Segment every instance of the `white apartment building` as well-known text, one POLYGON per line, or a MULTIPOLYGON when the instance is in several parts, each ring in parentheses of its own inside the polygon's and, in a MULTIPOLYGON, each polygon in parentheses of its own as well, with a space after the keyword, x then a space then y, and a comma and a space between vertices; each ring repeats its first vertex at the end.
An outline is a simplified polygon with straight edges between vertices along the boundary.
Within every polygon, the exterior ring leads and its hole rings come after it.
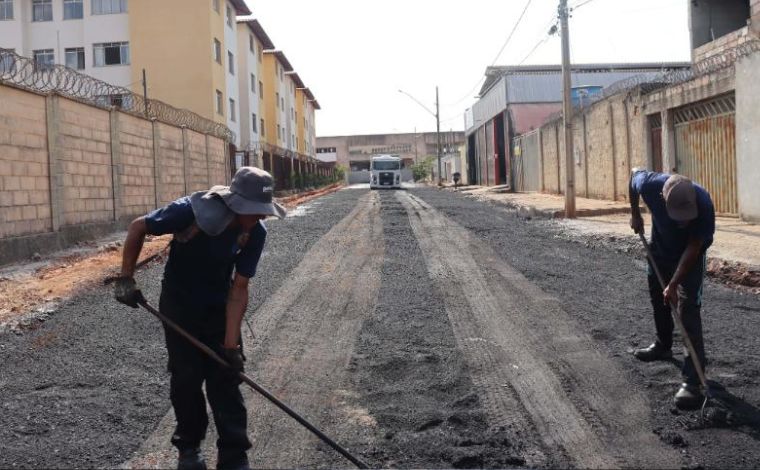
POLYGON ((238 90, 240 114, 240 143, 239 148, 243 150, 257 150, 264 141, 265 126, 264 105, 264 88, 263 83, 265 79, 263 67, 263 58, 264 50, 274 49, 274 45, 258 21, 254 19, 240 19, 237 23, 237 35, 238 51, 237 62, 240 73, 238 80, 238 90))
POLYGON ((128 0, 0 0, 0 47, 13 50, 20 55, 33 58, 41 65, 63 64, 111 84, 127 87, 131 85, 131 63, 128 0))

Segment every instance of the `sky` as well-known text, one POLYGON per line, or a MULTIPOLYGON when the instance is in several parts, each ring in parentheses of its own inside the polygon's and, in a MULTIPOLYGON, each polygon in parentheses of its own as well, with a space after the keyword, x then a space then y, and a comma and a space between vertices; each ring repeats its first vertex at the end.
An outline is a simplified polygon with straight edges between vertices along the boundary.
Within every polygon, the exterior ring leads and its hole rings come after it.
MULTIPOLYGON (((435 117, 407 95, 412 96, 431 111, 435 112, 435 86, 439 87, 441 130, 463 130, 463 111, 474 103, 487 65, 556 64, 561 62, 560 35, 548 36, 548 31, 556 21, 558 0, 246 0, 249 6, 278 49, 282 50, 307 86, 313 91, 322 109, 316 116, 317 136, 371 134, 436 131, 435 117), (523 11, 524 15, 511 39, 507 39, 523 11)), ((569 26, 572 63, 690 61, 687 0, 569 0, 570 7, 575 6, 569 26)))

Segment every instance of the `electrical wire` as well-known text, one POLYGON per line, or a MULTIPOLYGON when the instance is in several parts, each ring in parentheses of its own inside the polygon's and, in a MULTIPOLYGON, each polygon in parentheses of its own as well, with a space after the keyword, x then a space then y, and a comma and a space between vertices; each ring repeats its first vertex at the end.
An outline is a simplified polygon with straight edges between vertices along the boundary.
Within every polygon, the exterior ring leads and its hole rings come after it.
POLYGON ((570 7, 571 10, 576 10, 585 5, 595 0, 586 0, 582 2, 581 3, 574 6, 570 7))
POLYGON ((492 63, 491 66, 495 65, 501 54, 509 43, 520 24, 532 2, 532 0, 528 0, 520 16, 515 24, 506 40, 497 54, 492 63))
MULTIPOLYGON (((513 28, 490 65, 495 65, 502 53, 510 42, 532 2, 532 0, 528 0, 513 28)), ((475 85, 460 99, 453 103, 446 104, 445 106, 454 106, 469 98, 474 91, 478 88, 485 79, 485 77, 481 77, 475 85)))

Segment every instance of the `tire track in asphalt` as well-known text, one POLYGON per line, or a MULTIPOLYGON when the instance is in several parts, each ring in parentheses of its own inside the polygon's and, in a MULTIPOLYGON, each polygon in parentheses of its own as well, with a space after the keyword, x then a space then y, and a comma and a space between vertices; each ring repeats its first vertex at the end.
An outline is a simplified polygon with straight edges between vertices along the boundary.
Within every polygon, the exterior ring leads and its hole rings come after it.
POLYGON ((514 421, 514 411, 506 385, 512 387, 528 412, 550 454, 559 455, 565 454, 572 464, 583 468, 638 467, 675 467, 681 465, 678 454, 661 443, 651 431, 649 408, 644 398, 629 387, 624 375, 614 363, 596 350, 593 342, 562 309, 558 300, 547 294, 510 266, 485 244, 471 236, 468 231, 409 193, 398 193, 397 197, 408 211, 414 233, 426 257, 429 272, 439 285, 442 292, 464 295, 470 308, 469 312, 451 307, 452 303, 447 299, 447 309, 457 340, 471 365, 473 378, 497 420, 514 421))
MULTIPOLYGON (((367 193, 359 199, 355 208, 312 247, 286 281, 252 316, 255 339, 244 333, 244 346, 248 352, 247 374, 338 442, 363 433, 363 429, 374 425, 366 411, 348 405, 352 393, 345 385, 345 374, 361 324, 374 308, 379 288, 384 245, 377 193, 367 193)), ((242 386, 248 410, 249 433, 253 446, 249 454, 253 468, 284 468, 347 465, 345 461, 284 413, 246 387, 242 386)), ((132 459, 123 466, 130 468, 164 468, 173 466, 176 453, 169 443, 175 421, 171 410, 132 459)), ((215 432, 211 425, 204 444, 204 452, 210 465, 216 461, 215 432)))

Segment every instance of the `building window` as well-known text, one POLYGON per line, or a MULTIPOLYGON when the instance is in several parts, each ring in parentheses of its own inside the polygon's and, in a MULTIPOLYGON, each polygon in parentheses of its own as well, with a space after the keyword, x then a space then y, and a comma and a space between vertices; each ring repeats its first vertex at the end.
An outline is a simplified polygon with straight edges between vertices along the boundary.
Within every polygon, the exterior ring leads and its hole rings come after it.
POLYGON ((219 40, 215 38, 214 41, 213 46, 214 58, 216 62, 220 64, 222 63, 221 48, 221 44, 219 40))
MULTIPOLYGON (((10 73, 15 71, 15 64, 16 60, 14 55, 9 53, 4 54, 0 54, 0 73, 10 73)), ((6 53, 7 51, 15 53, 15 49, 6 49, 6 53)))
POLYGON ((251 92, 254 94, 256 94, 256 78, 254 74, 250 74, 250 84, 251 92))
POLYGON ((249 35, 249 48, 250 52, 255 54, 255 42, 253 34, 249 35))
POLYGON ((65 65, 70 68, 77 70, 85 70, 85 55, 84 48, 65 48, 65 65))
POLYGON ((92 14, 95 15, 127 13, 127 0, 92 0, 92 14))
POLYGON ((43 50, 33 50, 33 58, 36 71, 37 70, 43 70, 51 68, 54 66, 54 49, 45 49, 43 50))
POLYGON ((259 94, 262 98, 263 96, 263 85, 262 81, 259 81, 259 94))
POLYGON ((102 95, 96 97, 96 103, 102 106, 107 107, 112 106, 122 108, 132 104, 132 100, 127 96, 120 94, 113 94, 109 95, 102 95))
POLYGON ((32 21, 35 22, 52 21, 53 17, 52 6, 52 0, 33 0, 32 7, 32 21))
POLYGON ((283 69, 281 66, 279 72, 280 80, 281 82, 284 78, 284 74, 283 69))
POLYGON ((279 104, 280 97, 279 99, 279 94, 280 93, 276 92, 276 106, 278 102, 279 104))
POLYGON ((220 11, 220 4, 219 0, 212 0, 212 4, 214 11, 216 11, 218 14, 220 11))
POLYGON ((0 20, 13 20, 14 18, 13 4, 13 0, 0 0, 0 20))
POLYGON ((117 65, 126 65, 130 64, 129 42, 115 42, 113 43, 106 43, 94 44, 94 66, 99 67, 117 65))
POLYGON ((229 111, 230 119, 232 122, 236 122, 236 111, 235 100, 231 98, 229 100, 229 111))
POLYGON ((217 90, 216 91, 216 110, 217 114, 224 116, 224 112, 223 105, 224 107, 223 95, 221 91, 217 90))
POLYGON ((252 113, 252 129, 253 133, 258 133, 257 124, 257 115, 254 113, 252 113))
POLYGON ((281 140, 281 129, 279 124, 277 124, 277 134, 278 140, 281 140))
POLYGON ((228 51, 228 69, 230 74, 233 75, 235 74, 234 60, 234 56, 232 52, 228 51))
POLYGON ((64 0, 63 7, 64 5, 64 20, 79 19, 83 19, 83 0, 64 0))
POLYGON ((284 99, 282 96, 280 99, 281 106, 281 110, 284 111, 285 111, 284 100, 284 99))
POLYGON ((227 25, 231 28, 233 24, 233 17, 232 10, 229 5, 226 5, 226 15, 227 25))
POLYGON ((258 53, 258 60, 260 64, 263 60, 263 48, 259 48, 258 53))
POLYGON ((261 121, 260 122, 261 136, 264 137, 266 132, 265 131, 265 120, 263 118, 259 120, 261 121))

